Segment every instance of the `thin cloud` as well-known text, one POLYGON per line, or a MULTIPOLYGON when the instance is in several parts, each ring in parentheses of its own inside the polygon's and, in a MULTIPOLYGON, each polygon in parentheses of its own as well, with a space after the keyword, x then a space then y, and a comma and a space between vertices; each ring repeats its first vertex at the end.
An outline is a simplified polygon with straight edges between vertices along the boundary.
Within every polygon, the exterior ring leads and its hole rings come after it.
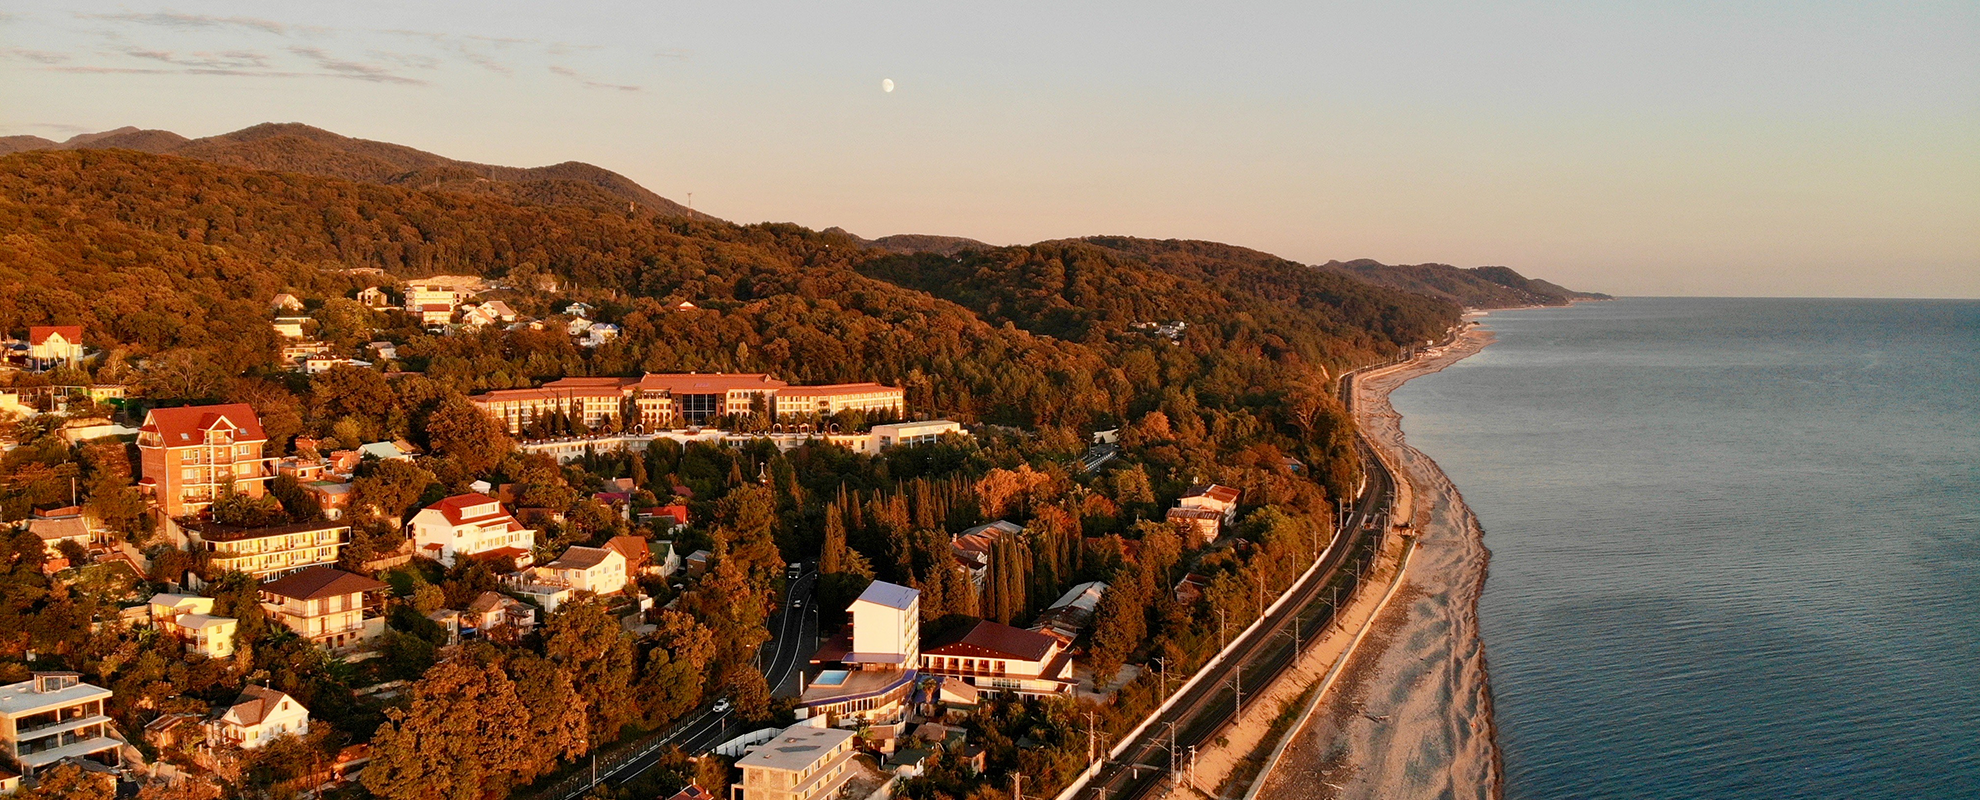
POLYGON ((71 57, 67 54, 18 48, 10 48, 0 51, 5 57, 11 60, 24 60, 44 64, 57 64, 66 62, 71 57))
POLYGON ((303 46, 288 47, 289 52, 312 61, 335 76, 367 81, 422 85, 426 82, 395 74, 385 67, 337 58, 318 48, 303 46))
POLYGON ((614 84, 597 81, 568 68, 551 64, 548 69, 553 73, 576 81, 589 88, 597 88, 631 92, 642 91, 640 86, 614 84))
POLYGON ((486 54, 468 48, 464 46, 456 46, 455 51, 470 62, 494 72, 507 76, 513 74, 512 70, 506 65, 486 54))
POLYGON ((657 58, 679 60, 687 60, 691 58, 690 52, 683 49, 674 48, 657 51, 652 55, 657 58))
POLYGON ((182 56, 170 51, 149 50, 133 47, 119 49, 123 54, 138 58, 157 61, 178 66, 200 69, 243 70, 263 69, 269 65, 268 57, 257 52, 241 50, 228 51, 217 53, 197 52, 182 56))
POLYGON ((474 35, 464 35, 463 38, 500 45, 523 44, 536 44, 541 40, 500 37, 494 37, 474 35))
POLYGON ((153 12, 155 13, 75 14, 78 18, 125 22, 186 30, 234 27, 256 30, 280 36, 287 34, 289 27, 282 23, 260 18, 239 16, 225 17, 211 15, 170 12, 153 12))
POLYGON ((374 59, 392 62, 404 67, 424 69, 437 69, 441 63, 439 59, 425 55, 395 51, 379 50, 367 50, 367 55, 374 59))

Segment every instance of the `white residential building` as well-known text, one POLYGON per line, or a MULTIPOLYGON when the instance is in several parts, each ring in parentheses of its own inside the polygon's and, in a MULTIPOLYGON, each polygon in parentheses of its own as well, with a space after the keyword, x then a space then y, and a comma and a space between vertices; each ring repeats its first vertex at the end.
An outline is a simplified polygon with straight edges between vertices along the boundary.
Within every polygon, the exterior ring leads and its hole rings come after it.
POLYGON ((214 600, 208 597, 163 593, 155 595, 149 600, 147 610, 153 626, 159 633, 181 643, 187 652, 201 653, 211 658, 227 658, 234 654, 234 637, 238 626, 237 619, 213 615, 214 600))
POLYGON ((306 736, 309 730, 309 712, 303 705, 284 693, 266 687, 249 685, 225 714, 207 724, 207 742, 210 747, 232 746, 247 749, 257 749, 282 736, 306 736))
POLYGON ((557 559, 534 569, 539 582, 567 587, 574 591, 586 591, 600 595, 610 594, 622 591, 627 583, 627 562, 624 556, 616 549, 581 546, 571 546, 557 559))
POLYGON ((919 591, 915 589, 875 580, 850 606, 853 628, 852 647, 844 660, 849 664, 891 665, 895 669, 911 668, 918 662, 920 633, 919 591))
POLYGON ((107 766, 118 766, 124 742, 106 713, 106 705, 114 693, 104 688, 81 682, 77 672, 38 672, 27 681, 0 686, 0 752, 25 775, 31 776, 38 770, 69 758, 88 759, 107 766))
POLYGON ((801 724, 785 730, 738 760, 735 766, 742 771, 742 782, 733 785, 732 800, 818 800, 834 797, 855 773, 853 763, 855 733, 851 730, 815 727, 801 724))
POLYGON ((451 566, 457 557, 496 553, 517 558, 519 562, 527 558, 535 544, 535 531, 523 526, 494 499, 478 493, 468 493, 447 498, 423 509, 415 515, 410 525, 417 552, 451 566))

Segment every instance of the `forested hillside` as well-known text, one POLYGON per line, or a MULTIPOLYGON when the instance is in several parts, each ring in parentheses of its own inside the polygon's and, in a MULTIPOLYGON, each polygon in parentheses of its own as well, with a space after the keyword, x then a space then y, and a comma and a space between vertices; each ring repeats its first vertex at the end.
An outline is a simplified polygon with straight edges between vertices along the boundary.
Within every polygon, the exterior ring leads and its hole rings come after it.
MULTIPOLYGON (((167 712, 208 713, 255 678, 300 700, 324 723, 309 741, 262 755, 234 788, 279 797, 347 743, 373 745, 363 784, 377 798, 500 797, 574 768, 581 755, 664 730, 723 696, 751 726, 790 721, 754 663, 791 561, 818 561, 817 609, 828 623, 873 579, 916 588, 930 635, 983 618, 1022 626, 1073 584, 1098 580, 1109 585, 1077 647, 1082 665, 1104 683, 1128 664, 1142 665, 1105 705, 1070 698, 989 700, 966 723, 986 749, 987 773, 1048 792, 1078 771, 1084 740, 1067 721, 1092 710, 1105 736, 1123 734, 1158 698, 1153 658, 1180 674, 1208 659, 1225 624, 1243 626, 1315 556, 1359 470, 1349 421, 1332 394, 1337 374, 1442 334, 1459 321, 1457 305, 1219 244, 1103 238, 998 248, 927 239, 950 253, 894 253, 846 234, 785 224, 741 225, 593 202, 543 203, 493 192, 266 171, 129 149, 37 149, 0 157, 0 328, 17 337, 30 325, 79 325, 96 356, 80 366, 8 377, 18 389, 123 384, 139 420, 145 407, 225 401, 249 404, 269 437, 266 456, 298 459, 403 438, 420 451, 416 460, 363 460, 347 482, 351 538, 338 563, 389 583, 379 658, 341 662, 261 616, 254 580, 238 571, 207 575, 216 605, 242 620, 234 658, 167 660, 123 611, 212 563, 160 537, 139 485, 135 448, 113 440, 75 446, 59 436, 60 413, 11 422, 4 432, 20 444, 0 460, 0 523, 77 501, 143 559, 142 573, 74 549, 60 567, 31 532, 0 538, 0 680, 19 680, 31 669, 73 669, 118 693, 109 713, 123 731, 140 731, 167 712), (970 435, 867 453, 812 442, 784 452, 760 436, 739 446, 661 439, 639 453, 591 452, 567 464, 523 449, 464 395, 572 376, 645 372, 761 370, 798 384, 874 380, 905 388, 909 415, 962 421, 970 435), (450 649, 432 616, 504 587, 482 559, 364 567, 404 546, 409 516, 480 481, 539 513, 532 556, 539 564, 625 536, 711 554, 706 572, 679 585, 655 577, 595 599, 582 591, 528 636, 450 649), (499 299, 536 325, 425 324, 400 310, 358 304, 359 291, 441 273, 489 278, 477 301, 499 299), (306 374, 280 359, 272 301, 285 292, 300 302, 312 337, 334 355, 380 359, 306 374), (1203 481, 1238 489, 1240 516, 1211 536, 1163 516, 1182 493, 1203 481), (959 530, 1000 519, 1022 532, 995 543, 980 587, 952 549, 959 530), (628 507, 684 506, 694 522, 678 528, 634 519, 605 503, 616 493, 628 507), (586 324, 617 324, 616 338, 580 346, 565 308, 588 303, 586 324), (1118 428, 1118 448, 1101 469, 1081 466, 1092 432, 1118 428), (654 599, 640 634, 618 624, 628 593, 654 599), (1171 590, 1187 574, 1201 590, 1187 599, 1171 590), (463 691, 500 701, 458 704, 463 691)), ((258 499, 226 492, 208 511, 213 523, 245 527, 319 520, 325 511, 293 476, 258 499)), ((914 800, 965 797, 974 778, 952 762, 902 789, 914 800)), ((670 795, 693 767, 672 755, 634 796, 670 795)), ((77 399, 78 416, 111 411, 77 399)))
POLYGON ((191 140, 169 131, 126 128, 74 137, 59 143, 37 137, 18 136, 0 139, 0 154, 39 149, 127 149, 156 154, 171 154, 224 165, 393 185, 412 186, 494 197, 514 202, 543 205, 580 205, 599 210, 624 209, 630 204, 658 216, 710 218, 660 196, 615 172, 577 161, 527 169, 455 160, 402 145, 352 138, 298 123, 266 123, 225 134, 191 140))
POLYGON ((1531 306, 1561 306, 1579 300, 1612 300, 1608 295, 1573 291, 1543 280, 1528 278, 1507 267, 1499 266, 1460 268, 1442 264, 1388 265, 1363 259, 1347 262, 1331 261, 1320 268, 1413 293, 1440 299, 1466 307, 1486 309, 1531 306))

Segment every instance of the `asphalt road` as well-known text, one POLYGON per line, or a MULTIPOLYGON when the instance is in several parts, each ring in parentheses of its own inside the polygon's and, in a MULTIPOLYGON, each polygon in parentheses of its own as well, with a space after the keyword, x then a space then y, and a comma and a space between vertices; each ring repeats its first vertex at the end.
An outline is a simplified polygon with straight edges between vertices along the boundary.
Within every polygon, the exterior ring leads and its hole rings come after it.
MULTIPOLYGON (((1292 662, 1292 620, 1299 618, 1301 637, 1317 631, 1331 617, 1330 596, 1322 590, 1342 567, 1360 536, 1380 534, 1378 526, 1384 524, 1391 486, 1389 476, 1372 454, 1364 454, 1369 480, 1346 525, 1336 532, 1333 549, 1317 574, 1252 633, 1237 640, 1232 657, 1208 669, 1213 670, 1156 719, 1116 760, 1106 761, 1078 797, 1099 800, 1136 800, 1159 788, 1175 754, 1179 774, 1186 774, 1189 748, 1210 740, 1238 714, 1236 684, 1243 687, 1246 699, 1267 684, 1292 662)), ((1246 719, 1261 722, 1254 715, 1276 713, 1271 709, 1253 709, 1247 705, 1243 710, 1246 719)))
MULTIPOLYGON (((772 637, 759 650, 759 664, 774 694, 787 684, 794 686, 801 683, 802 667, 816 648, 819 618, 812 595, 819 577, 814 565, 807 562, 801 575, 788 581, 782 605, 767 623, 772 637)), ((638 756, 598 775, 600 782, 620 784, 633 779, 657 763, 669 743, 691 754, 702 754, 754 727, 735 720, 733 709, 714 711, 715 702, 710 702, 645 746, 638 756)))

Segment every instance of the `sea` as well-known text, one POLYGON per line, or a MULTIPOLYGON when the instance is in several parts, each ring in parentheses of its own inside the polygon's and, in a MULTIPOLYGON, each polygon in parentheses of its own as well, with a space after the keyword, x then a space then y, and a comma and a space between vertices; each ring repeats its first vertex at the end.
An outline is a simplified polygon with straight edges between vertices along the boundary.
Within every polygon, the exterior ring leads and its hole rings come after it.
POLYGON ((1480 320, 1498 339, 1478 355, 1402 386, 1392 397, 1409 442, 1439 463, 1479 518, 1492 558, 1479 609, 1508 798, 1980 798, 1980 301, 1644 298, 1492 313, 1480 320))

